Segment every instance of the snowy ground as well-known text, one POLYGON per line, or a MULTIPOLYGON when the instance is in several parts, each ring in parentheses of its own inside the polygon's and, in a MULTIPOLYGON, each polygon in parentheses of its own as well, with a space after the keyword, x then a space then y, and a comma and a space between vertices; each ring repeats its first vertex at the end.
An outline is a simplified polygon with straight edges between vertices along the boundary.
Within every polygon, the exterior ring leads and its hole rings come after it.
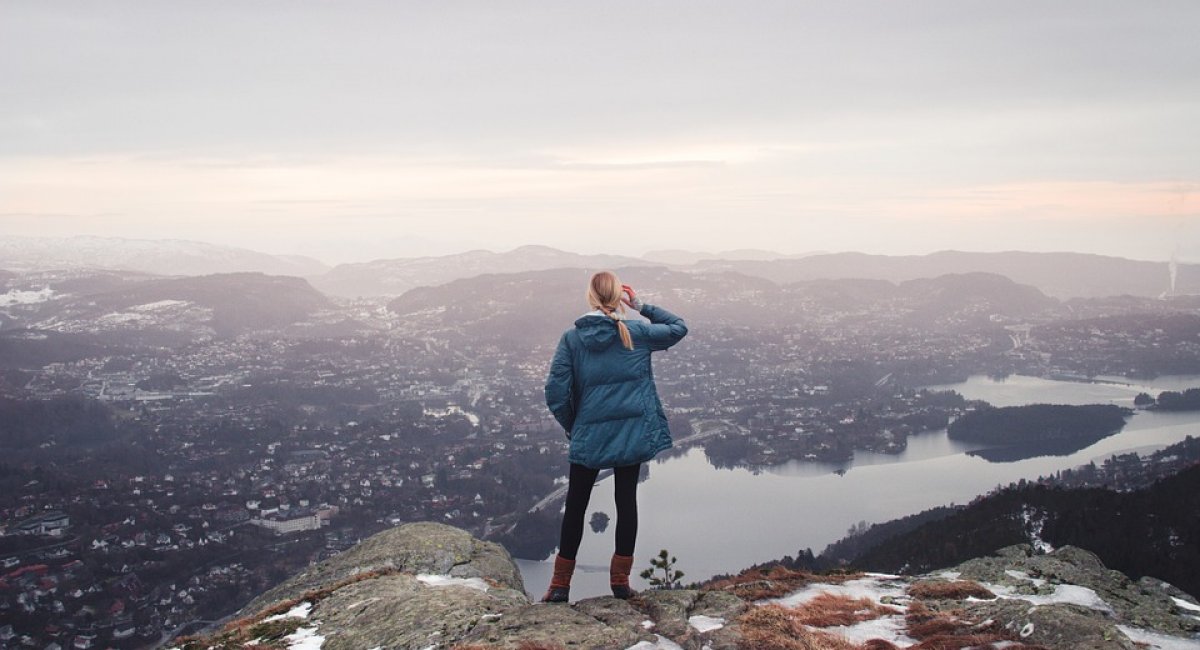
POLYGON ((482 578, 460 578, 447 575, 421 574, 415 576, 417 580, 432 587, 462 586, 486 592, 490 587, 482 578))
POLYGON ((55 292, 48 287, 35 291, 14 289, 0 295, 0 307, 6 307, 21 304, 32 304, 49 301, 55 297, 55 292))
MULTIPOLYGON (((762 601, 792 607, 801 605, 824 593, 852 598, 865 598, 875 603, 904 610, 909 599, 906 593, 906 583, 897 576, 882 574, 869 574, 864 578, 848 581, 842 584, 812 584, 781 598, 762 601)), ((1011 586, 980 583, 1000 598, 1024 600, 1036 606, 1058 603, 1073 604, 1112 615, 1114 609, 1093 590, 1082 586, 1066 584, 1055 585, 1053 593, 1041 595, 1018 594, 1011 586)), ((903 615, 890 615, 848 626, 819 627, 822 631, 841 635, 851 642, 862 643, 872 639, 884 639, 903 649, 919 643, 904 634, 905 623, 903 615)), ((1200 641, 1167 635, 1139 628, 1121 625, 1120 629, 1134 642, 1147 644, 1149 648, 1161 650, 1200 650, 1200 641)), ((1044 586, 1047 581, 1010 569, 1007 574, 1015 579, 1028 581, 1035 586, 1044 586)), ((1178 608, 1187 615, 1200 614, 1200 606, 1180 599, 1173 599, 1178 608)), ((955 581, 961 575, 955 572, 944 572, 937 577, 955 581)), ((974 597, 966 600, 978 602, 974 597)))
MULTIPOLYGON (((817 584, 809 585, 784 597, 767 601, 790 607, 801 605, 824 593, 857 599, 865 598, 876 604, 903 610, 907 609, 903 602, 907 600, 906 583, 896 575, 872 573, 860 579, 850 580, 840 584, 817 584)), ((904 635, 905 619, 902 613, 864 621, 848 626, 834 626, 823 628, 814 628, 826 632, 840 635, 855 643, 862 643, 872 639, 884 639, 902 648, 917 644, 917 640, 904 635)))

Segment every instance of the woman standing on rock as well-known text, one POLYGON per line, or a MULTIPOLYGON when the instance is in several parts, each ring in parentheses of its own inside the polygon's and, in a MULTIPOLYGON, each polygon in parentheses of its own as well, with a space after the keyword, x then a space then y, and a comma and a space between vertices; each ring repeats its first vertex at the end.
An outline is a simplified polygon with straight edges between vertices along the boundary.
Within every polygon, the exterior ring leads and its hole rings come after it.
POLYGON ((673 444, 653 379, 650 352, 666 350, 688 334, 684 320, 662 308, 642 302, 631 287, 622 284, 614 273, 604 270, 592 276, 585 296, 592 310, 579 317, 560 338, 545 385, 546 404, 568 435, 570 468, 567 498, 552 579, 542 602, 566 602, 583 531, 585 512, 600 469, 614 469, 616 512, 616 548, 610 564, 610 582, 613 596, 627 600, 633 593, 628 585, 637 531, 636 485, 642 464, 673 444), (625 321, 625 305, 637 311, 651 322, 625 321))

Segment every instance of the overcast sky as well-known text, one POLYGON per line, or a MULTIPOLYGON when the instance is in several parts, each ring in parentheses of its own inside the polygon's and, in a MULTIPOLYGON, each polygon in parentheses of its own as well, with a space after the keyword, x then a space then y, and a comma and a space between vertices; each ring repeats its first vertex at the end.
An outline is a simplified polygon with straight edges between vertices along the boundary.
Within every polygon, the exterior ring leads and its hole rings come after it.
POLYGON ((814 250, 909 254, 943 250, 1073 250, 1147 259, 1200 261, 1200 2, 968 2, 651 2, 296 2, 213 1, 71 2, 0 0, 0 234, 59 236, 81 234, 182 238, 307 254, 332 262, 544 244, 575 251, 638 254, 658 248, 814 250))

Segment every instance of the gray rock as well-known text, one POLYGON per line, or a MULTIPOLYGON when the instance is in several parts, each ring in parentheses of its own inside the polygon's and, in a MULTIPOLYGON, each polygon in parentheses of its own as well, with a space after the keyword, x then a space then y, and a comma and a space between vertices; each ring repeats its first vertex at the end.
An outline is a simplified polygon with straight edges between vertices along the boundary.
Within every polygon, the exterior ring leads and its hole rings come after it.
POLYGON ((657 632, 673 639, 686 638, 692 630, 687 621, 693 607, 701 593, 696 590, 679 589, 681 590, 654 590, 640 592, 640 605, 650 618, 655 621, 657 632))
POLYGON ((1047 554, 1026 553, 1027 544, 1004 548, 993 557, 971 559, 956 568, 962 578, 1012 587, 1018 594, 1035 595, 1050 595, 1060 583, 1090 588, 1113 609, 1112 618, 1120 623, 1178 636, 1186 636, 1200 631, 1200 621, 1180 614, 1170 597, 1183 593, 1159 580, 1150 579, 1134 582, 1120 572, 1106 568, 1096 555, 1084 549, 1067 545, 1047 554), (1031 581, 1009 575, 1008 570, 1020 571, 1032 578, 1045 580, 1045 584, 1036 587, 1031 581))
POLYGON ((309 590, 329 586, 357 575, 380 569, 393 570, 409 573, 449 574, 456 577, 489 579, 500 585, 524 593, 524 587, 519 571, 508 552, 500 545, 475 539, 467 532, 457 528, 432 522, 418 522, 405 524, 373 535, 345 552, 309 568, 256 598, 243 609, 244 614, 254 613, 276 602, 299 597, 309 590))
POLYGON ((740 647, 741 635, 737 620, 750 606, 739 598, 726 592, 707 591, 701 593, 688 616, 701 615, 722 619, 726 622, 722 628, 698 635, 696 649, 707 646, 713 650, 735 650, 740 647))
POLYGON ((1063 650, 1135 650, 1136 646, 1118 629, 1113 621, 1107 619, 1097 611, 1082 607, 1064 604, 1056 604, 1031 607, 1023 600, 1001 600, 973 603, 965 608, 965 615, 973 619, 995 621, 1007 631, 1017 635, 1024 644, 1035 644, 1063 650))
POLYGON ((408 574, 393 574, 351 584, 339 589, 317 603, 309 617, 320 622, 319 630, 326 638, 323 650, 359 650, 378 647, 392 649, 421 649, 441 641, 448 642, 462 638, 475 627, 495 617, 503 618, 510 609, 529 605, 524 593, 509 589, 490 589, 486 592, 463 586, 429 587, 408 574))
MULTIPOLYGON (((484 644, 501 648, 518 648, 521 642, 543 642, 556 644, 568 648, 626 648, 641 641, 655 641, 655 635, 641 627, 640 622, 645 619, 632 611, 624 613, 620 604, 589 603, 582 607, 563 604, 544 604, 538 603, 509 610, 496 620, 482 622, 461 638, 464 644, 484 644), (591 615, 589 611, 605 614, 611 623, 591 615)), ((597 599, 620 602, 610 596, 597 599)))

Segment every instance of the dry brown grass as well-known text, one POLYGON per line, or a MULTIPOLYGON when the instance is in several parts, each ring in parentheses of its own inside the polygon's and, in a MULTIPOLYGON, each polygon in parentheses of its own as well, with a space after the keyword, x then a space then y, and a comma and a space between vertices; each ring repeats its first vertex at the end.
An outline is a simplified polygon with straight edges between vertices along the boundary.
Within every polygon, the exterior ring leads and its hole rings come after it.
POLYGON ((912 583, 908 589, 908 594, 915 598, 933 600, 944 600, 949 599, 962 600, 968 597, 973 597, 983 599, 992 599, 996 598, 995 594, 977 582, 968 580, 949 581, 933 580, 925 580, 912 583))
POLYGON ((862 650, 862 646, 850 642, 842 637, 823 632, 808 629, 800 619, 796 610, 774 604, 769 604, 752 608, 738 619, 742 635, 738 646, 743 650, 862 650))
POLYGON ((265 618, 286 612, 303 602, 308 601, 314 605, 337 590, 354 583, 400 572, 396 568, 383 568, 360 573, 327 586, 306 591, 300 596, 279 602, 249 616, 233 620, 223 626, 220 631, 208 636, 189 636, 179 637, 174 644, 182 650, 221 650, 243 647, 249 641, 261 639, 254 647, 263 650, 274 650, 285 646, 277 645, 283 638, 304 623, 303 619, 293 618, 263 623, 265 618))
POLYGON ((992 648, 994 643, 1011 640, 1002 635, 992 634, 966 634, 964 635, 940 635, 924 639, 917 645, 911 646, 909 650, 962 650, 968 648, 992 648))
POLYGON ((986 648, 997 642, 1004 641, 1016 641, 1015 637, 994 623, 983 625, 961 619, 959 610, 944 611, 933 611, 920 601, 914 601, 909 606, 906 615, 906 635, 921 642, 911 648, 919 650, 956 650, 964 648, 977 647, 986 648))
POLYGON ((749 569, 734 577, 712 581, 702 586, 704 590, 725 591, 735 594, 744 600, 750 601, 781 597, 812 583, 840 584, 848 580, 862 577, 862 573, 834 573, 822 575, 788 569, 782 566, 777 565, 772 567, 749 569))
POLYGON ((827 593, 822 593, 795 608, 796 616, 802 623, 815 627, 846 626, 892 614, 900 614, 901 610, 895 608, 879 605, 867 598, 855 598, 827 593))

